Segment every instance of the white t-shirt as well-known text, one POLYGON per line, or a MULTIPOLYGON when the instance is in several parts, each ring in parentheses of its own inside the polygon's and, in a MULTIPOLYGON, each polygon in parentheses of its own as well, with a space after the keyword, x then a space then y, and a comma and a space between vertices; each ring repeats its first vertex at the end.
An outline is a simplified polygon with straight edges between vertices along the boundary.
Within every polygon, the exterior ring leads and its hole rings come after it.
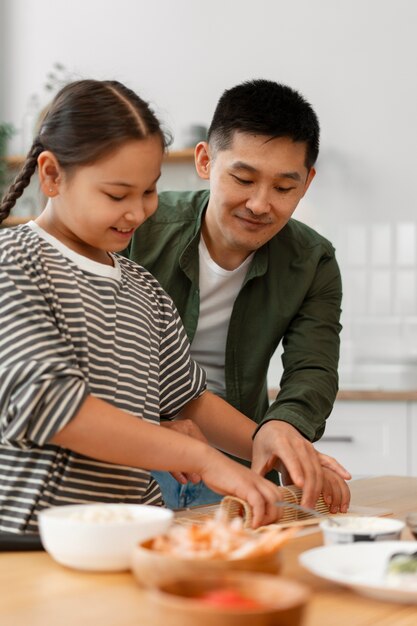
POLYGON ((207 388, 221 397, 225 397, 225 379, 224 374, 226 342, 230 318, 235 300, 240 290, 253 257, 253 252, 236 270, 226 270, 215 263, 211 257, 202 236, 199 245, 199 274, 200 296, 200 313, 196 333, 191 345, 191 355, 205 370, 207 374, 207 388))

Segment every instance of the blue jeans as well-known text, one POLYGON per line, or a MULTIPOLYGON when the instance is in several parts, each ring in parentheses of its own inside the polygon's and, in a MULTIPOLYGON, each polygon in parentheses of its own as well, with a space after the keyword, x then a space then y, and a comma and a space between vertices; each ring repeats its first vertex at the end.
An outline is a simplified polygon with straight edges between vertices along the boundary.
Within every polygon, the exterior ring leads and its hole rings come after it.
POLYGON ((189 482, 184 485, 179 484, 168 472, 158 471, 153 471, 151 474, 159 484, 166 506, 171 509, 183 508, 193 506, 216 503, 222 499, 222 496, 211 490, 202 482, 195 484, 189 482))

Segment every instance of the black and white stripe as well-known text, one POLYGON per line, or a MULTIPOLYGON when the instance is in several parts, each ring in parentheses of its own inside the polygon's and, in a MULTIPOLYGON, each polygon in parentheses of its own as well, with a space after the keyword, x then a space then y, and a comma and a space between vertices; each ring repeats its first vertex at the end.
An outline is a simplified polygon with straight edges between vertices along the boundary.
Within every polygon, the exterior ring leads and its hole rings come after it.
POLYGON ((115 255, 115 268, 98 264, 72 252, 32 224, 0 231, 0 530, 16 532, 36 532, 37 514, 42 508, 68 503, 98 501, 102 502, 161 503, 160 490, 147 471, 99 462, 49 444, 49 439, 72 419, 88 394, 92 394, 134 415, 151 422, 159 422, 160 415, 171 419, 189 401, 201 394, 205 387, 205 374, 190 358, 187 338, 172 301, 148 272, 127 259, 115 255))

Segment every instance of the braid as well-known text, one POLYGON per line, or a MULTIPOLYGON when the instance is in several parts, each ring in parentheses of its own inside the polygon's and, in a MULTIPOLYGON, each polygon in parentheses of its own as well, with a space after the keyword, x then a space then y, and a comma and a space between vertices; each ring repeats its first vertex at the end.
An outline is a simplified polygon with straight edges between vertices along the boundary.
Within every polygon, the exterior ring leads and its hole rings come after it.
POLYGON ((1 201, 0 206, 0 224, 8 217, 17 200, 22 194, 24 190, 29 184, 31 178, 37 167, 37 159, 40 153, 44 150, 43 146, 39 140, 35 140, 30 150, 23 166, 1 201))

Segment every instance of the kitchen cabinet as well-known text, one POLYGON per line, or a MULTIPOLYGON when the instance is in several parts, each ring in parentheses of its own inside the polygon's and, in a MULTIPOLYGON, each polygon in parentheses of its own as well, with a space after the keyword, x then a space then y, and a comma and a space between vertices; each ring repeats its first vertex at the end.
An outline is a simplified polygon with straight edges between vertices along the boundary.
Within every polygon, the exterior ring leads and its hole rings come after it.
POLYGON ((410 475, 417 476, 417 402, 413 402, 409 404, 409 419, 410 423, 409 434, 409 438, 408 445, 410 461, 410 475))
MULTIPOLYGON (((328 419, 325 432, 321 440, 314 444, 317 449, 338 459, 352 474, 355 478, 366 476, 376 476, 385 474, 417 476, 417 390, 392 391, 379 389, 359 390, 347 390, 343 389, 338 392, 332 413, 328 419)), ((274 400, 279 390, 271 387, 269 391, 270 401, 274 400)))
POLYGON ((383 474, 400 475, 417 474, 417 404, 404 401, 369 401, 337 400, 331 415, 328 420, 325 433, 320 441, 315 444, 318 450, 335 457, 355 476, 375 476, 383 474), (415 427, 416 436, 414 450, 409 446, 411 425, 415 427), (413 473, 411 460, 414 455, 415 463, 413 473), (415 410, 414 421, 411 415, 411 407, 415 410))

